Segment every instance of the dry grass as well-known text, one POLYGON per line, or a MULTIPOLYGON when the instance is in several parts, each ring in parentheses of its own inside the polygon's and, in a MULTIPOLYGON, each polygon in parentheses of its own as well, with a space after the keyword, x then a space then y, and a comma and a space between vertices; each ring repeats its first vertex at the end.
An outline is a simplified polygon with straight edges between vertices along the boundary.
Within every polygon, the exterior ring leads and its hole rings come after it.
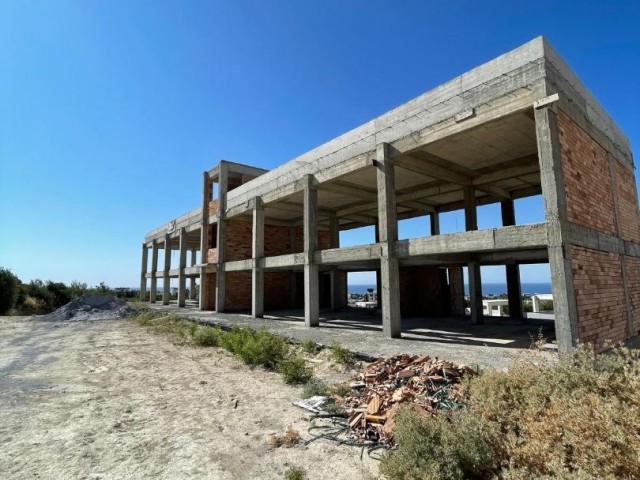
POLYGON ((640 478, 640 432, 637 421, 640 410, 640 352, 621 348, 614 349, 609 354, 596 356, 589 347, 581 346, 574 355, 555 365, 520 360, 507 372, 487 371, 471 381, 466 401, 467 409, 461 413, 427 420, 414 413, 399 414, 396 432, 399 449, 383 459, 381 470, 391 479, 474 478, 519 479, 529 478, 586 479, 640 478))
POLYGON ((273 449, 274 448, 278 448, 282 446, 289 448, 299 444, 302 440, 299 432, 289 425, 285 433, 281 435, 272 435, 269 440, 269 447, 273 449))

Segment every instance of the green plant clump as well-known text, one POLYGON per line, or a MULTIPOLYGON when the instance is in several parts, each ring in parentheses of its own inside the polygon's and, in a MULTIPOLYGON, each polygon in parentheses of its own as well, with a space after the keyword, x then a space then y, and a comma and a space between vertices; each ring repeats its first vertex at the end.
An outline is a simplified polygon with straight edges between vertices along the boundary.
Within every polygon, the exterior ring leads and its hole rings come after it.
POLYGON ((304 480, 305 476, 305 470, 299 467, 290 467, 285 473, 284 479, 287 480, 304 480))
POLYGON ((220 345, 220 339, 223 333, 220 328, 215 328, 208 326, 198 328, 198 326, 195 322, 191 324, 196 326, 195 332, 192 335, 192 339, 194 344, 198 346, 205 347, 214 347, 220 345))
POLYGON ((313 372, 311 368, 307 366, 306 361, 302 358, 291 357, 280 362, 277 367, 278 372, 281 374, 285 382, 289 384, 304 384, 310 382, 313 377, 313 372))
POLYGON ((316 343, 311 339, 306 339, 301 343, 301 347, 304 352, 310 355, 314 355, 318 352, 318 347, 316 343))
POLYGON ((317 379, 313 379, 306 383, 303 389, 301 397, 304 399, 309 398, 315 396, 330 396, 330 391, 328 385, 324 382, 317 379))
POLYGON ((436 419, 427 419, 415 411, 401 411, 396 418, 395 438, 398 445, 397 450, 384 456, 380 471, 390 479, 455 479, 468 478, 512 480, 529 478, 540 479, 640 479, 640 434, 636 421, 640 414, 640 351, 618 347, 604 354, 596 355, 591 347, 582 345, 572 355, 555 364, 524 359, 515 362, 507 372, 488 370, 470 381, 465 410, 447 415, 440 413, 436 419))
POLYGON ((332 360, 337 363, 344 365, 352 365, 355 363, 355 359, 351 351, 346 348, 342 347, 338 341, 334 341, 329 348, 331 355, 332 360))
POLYGON ((381 473, 390 479, 435 480, 461 480, 471 478, 486 478, 493 468, 493 455, 492 444, 495 439, 495 435, 490 425, 479 417, 457 413, 447 416, 443 415, 430 419, 411 407, 401 408, 396 417, 395 436, 399 446, 398 450, 383 457, 380 467, 381 473))

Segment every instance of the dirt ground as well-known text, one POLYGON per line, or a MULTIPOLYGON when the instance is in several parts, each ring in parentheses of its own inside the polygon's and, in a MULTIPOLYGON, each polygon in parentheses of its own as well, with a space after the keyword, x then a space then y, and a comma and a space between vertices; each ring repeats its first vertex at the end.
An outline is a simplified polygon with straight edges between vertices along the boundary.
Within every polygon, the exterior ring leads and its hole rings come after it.
POLYGON ((8 479, 128 479, 149 478, 172 479, 280 479, 292 465, 304 468, 309 479, 377 479, 378 462, 365 456, 360 460, 360 450, 322 440, 289 448, 269 449, 268 440, 272 434, 283 434, 290 424, 307 440, 308 414, 290 403, 299 398, 301 389, 285 385, 276 373, 249 368, 222 350, 176 345, 164 336, 154 334, 130 320, 110 320, 68 323, 44 323, 30 318, 0 317, 0 477, 8 479))

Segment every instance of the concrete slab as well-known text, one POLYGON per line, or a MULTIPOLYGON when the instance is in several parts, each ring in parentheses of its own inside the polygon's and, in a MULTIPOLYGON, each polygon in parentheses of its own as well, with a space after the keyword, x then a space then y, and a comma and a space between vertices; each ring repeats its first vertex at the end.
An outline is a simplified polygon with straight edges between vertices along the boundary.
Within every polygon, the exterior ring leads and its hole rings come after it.
MULTIPOLYGON (((197 310, 197 303, 187 301, 187 308, 178 308, 176 304, 166 305, 150 305, 150 309, 174 313, 204 323, 229 327, 236 326, 258 329, 265 328, 274 333, 299 341, 310 339, 327 346, 335 341, 357 353, 369 357, 389 356, 397 353, 426 354, 459 363, 500 369, 507 368, 515 358, 525 353, 540 331, 550 344, 555 338, 553 321, 527 320, 523 321, 487 316, 483 325, 472 325, 470 317, 422 318, 402 319, 402 337, 398 339, 383 338, 381 317, 378 310, 349 308, 335 312, 320 310, 320 326, 315 328, 305 327, 303 310, 266 312, 263 319, 253 319, 250 314, 221 314, 214 312, 197 310)), ((556 357, 556 352, 547 352, 548 357, 556 357)))

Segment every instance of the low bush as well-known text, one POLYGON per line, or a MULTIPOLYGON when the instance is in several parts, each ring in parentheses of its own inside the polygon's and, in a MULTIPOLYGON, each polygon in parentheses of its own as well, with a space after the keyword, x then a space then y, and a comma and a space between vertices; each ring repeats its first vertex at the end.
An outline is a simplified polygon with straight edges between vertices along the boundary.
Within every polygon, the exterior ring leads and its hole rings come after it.
POLYGON ((310 382, 313 377, 313 372, 304 359, 292 357, 282 360, 277 366, 277 370, 282 376, 285 382, 289 384, 301 384, 310 382))
POLYGON ((311 339, 306 339, 301 343, 301 347, 304 352, 310 355, 315 355, 318 351, 318 345, 311 339))
POLYGON ((616 348, 606 354, 596 355, 589 346, 580 346, 573 355, 551 366, 540 359, 534 361, 518 360, 507 373, 488 370, 470 381, 465 410, 449 415, 440 414, 436 419, 424 419, 417 412, 403 411, 398 414, 395 433, 399 449, 383 458, 380 470, 391 479, 474 478, 518 479, 537 478, 587 479, 640 478, 640 434, 636 421, 640 413, 640 351, 616 348))
POLYGON ((342 347, 338 341, 334 341, 329 348, 332 360, 338 364, 347 365, 352 365, 355 363, 355 359, 351 351, 346 348, 342 347))
POLYGON ((315 396, 330 396, 330 390, 327 384, 322 381, 317 379, 313 379, 306 383, 303 389, 301 397, 304 399, 309 398, 315 396))
POLYGON ((18 298, 19 290, 19 278, 8 269, 4 268, 0 268, 0 315, 4 315, 10 311, 15 305, 18 298))
POLYGON ((424 480, 456 480, 488 478, 494 469, 494 458, 493 447, 496 437, 493 425, 477 416, 454 412, 449 415, 441 415, 435 418, 431 418, 411 407, 405 407, 400 409, 396 417, 396 424, 394 434, 399 447, 395 452, 384 454, 379 471, 390 480, 399 479, 424 480))
POLYGON ((301 437, 298 431, 294 429, 292 425, 289 425, 285 433, 281 435, 271 435, 269 442, 269 446, 272 448, 278 448, 282 446, 287 447, 291 447, 296 445, 302 441, 301 437))
POLYGON ((290 467, 285 473, 284 479, 287 480, 304 480, 305 476, 305 470, 299 467, 290 467))
MULTIPOLYGON (((198 346, 205 347, 212 347, 219 346, 221 337, 223 333, 221 329, 208 326, 198 328, 197 323, 193 322, 191 325, 196 327, 194 333, 191 334, 193 343, 198 346)), ((192 326, 191 328, 192 332, 193 330, 192 326)))

